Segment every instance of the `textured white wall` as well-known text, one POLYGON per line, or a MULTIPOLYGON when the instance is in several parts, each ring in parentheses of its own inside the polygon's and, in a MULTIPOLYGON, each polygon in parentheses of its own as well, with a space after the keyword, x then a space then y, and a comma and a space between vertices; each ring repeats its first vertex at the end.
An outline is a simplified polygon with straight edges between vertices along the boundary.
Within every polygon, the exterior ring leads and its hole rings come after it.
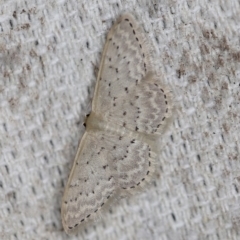
POLYGON ((136 196, 120 200, 92 227, 69 239, 219 239, 239 239, 240 199, 239 173, 240 91, 240 28, 240 3, 236 0, 223 1, 219 0, 179 1, 119 0, 103 1, 33 1, 1 1, 0 14, 0 239, 67 239, 61 225, 60 206, 63 192, 78 144, 84 130, 83 124, 84 116, 88 113, 95 82, 94 67, 98 66, 106 35, 114 20, 123 12, 132 12, 142 25, 149 36, 156 51, 156 65, 163 78, 163 82, 172 90, 174 98, 175 114, 167 132, 162 140, 162 152, 159 156, 160 167, 158 177, 150 187, 136 196))

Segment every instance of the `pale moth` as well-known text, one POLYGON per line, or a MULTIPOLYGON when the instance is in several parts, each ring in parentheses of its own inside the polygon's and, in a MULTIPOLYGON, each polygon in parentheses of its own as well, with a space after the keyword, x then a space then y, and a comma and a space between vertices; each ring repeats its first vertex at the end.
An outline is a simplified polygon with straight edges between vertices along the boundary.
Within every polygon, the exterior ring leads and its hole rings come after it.
POLYGON ((91 112, 86 121, 86 130, 81 140, 65 190, 62 202, 61 212, 63 227, 67 234, 76 233, 79 228, 90 221, 95 220, 109 202, 118 196, 133 192, 143 186, 150 181, 155 169, 155 159, 157 151, 157 141, 161 135, 165 124, 170 115, 171 107, 169 101, 169 90, 161 83, 160 78, 156 73, 153 62, 151 58, 153 54, 145 33, 131 14, 123 14, 113 26, 108 34, 103 52, 94 93, 91 112))

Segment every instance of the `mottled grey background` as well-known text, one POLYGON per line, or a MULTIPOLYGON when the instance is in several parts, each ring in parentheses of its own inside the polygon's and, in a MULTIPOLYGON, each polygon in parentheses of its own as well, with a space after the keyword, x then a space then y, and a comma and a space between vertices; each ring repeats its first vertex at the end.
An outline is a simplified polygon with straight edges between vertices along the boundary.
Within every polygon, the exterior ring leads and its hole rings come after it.
POLYGON ((0 239, 122 239, 164 239, 192 240, 199 239, 240 239, 240 163, 239 149, 240 117, 240 2, 236 0, 168 0, 109 0, 58 1, 2 0, 0 9, 0 239), (147 189, 136 196, 120 200, 96 223, 75 237, 67 237, 62 228, 60 214, 60 205, 63 192, 79 141, 84 131, 82 124, 89 110, 95 82, 94 67, 98 66, 106 35, 114 20, 123 12, 131 12, 138 18, 156 51, 156 66, 163 77, 162 81, 169 86, 174 96, 175 114, 167 132, 162 139, 162 152, 159 156, 158 178, 147 189))

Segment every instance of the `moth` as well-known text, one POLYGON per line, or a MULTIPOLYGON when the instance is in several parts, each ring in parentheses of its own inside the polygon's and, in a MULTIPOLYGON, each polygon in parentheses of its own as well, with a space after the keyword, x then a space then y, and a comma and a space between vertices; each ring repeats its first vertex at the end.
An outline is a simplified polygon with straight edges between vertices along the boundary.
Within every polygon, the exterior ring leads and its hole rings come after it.
POLYGON ((155 161, 158 150, 157 140, 161 137, 163 128, 171 114, 170 94, 166 87, 161 83, 160 78, 156 73, 152 59, 153 51, 144 31, 131 14, 124 14, 115 23, 108 34, 102 56, 92 103, 92 110, 86 121, 86 130, 81 140, 63 196, 61 211, 63 226, 67 234, 76 233, 79 228, 85 224, 96 219, 109 202, 118 196, 134 192, 150 181, 155 169, 155 161))

